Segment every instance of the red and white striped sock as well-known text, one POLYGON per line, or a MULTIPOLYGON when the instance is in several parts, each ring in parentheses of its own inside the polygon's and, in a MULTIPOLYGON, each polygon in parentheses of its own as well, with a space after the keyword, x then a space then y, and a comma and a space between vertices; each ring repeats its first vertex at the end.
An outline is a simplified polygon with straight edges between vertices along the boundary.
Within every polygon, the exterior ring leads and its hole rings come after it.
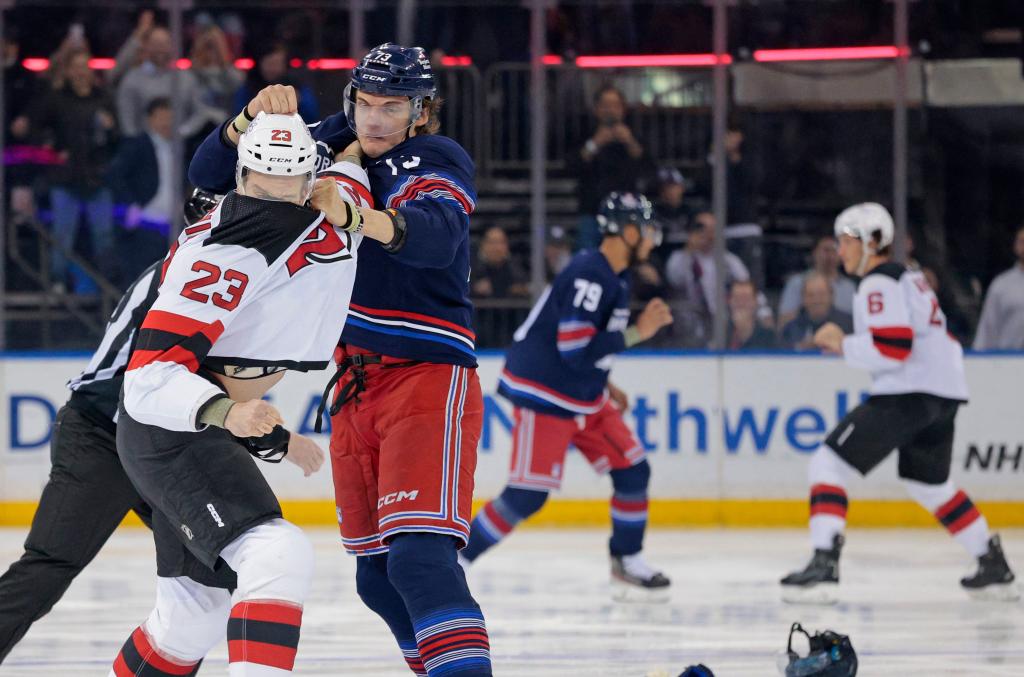
POLYGON ((302 605, 276 600, 246 600, 233 605, 228 623, 227 633, 229 653, 229 674, 233 677, 268 677, 290 674, 293 669, 299 640, 302 612, 302 605))
POLYGON ((134 677, 138 675, 148 675, 154 677, 179 677, 196 675, 201 661, 189 662, 174 658, 167 653, 159 650, 146 634, 142 627, 138 627, 126 641, 114 662, 109 677, 134 677))
POLYGON ((961 545, 974 557, 979 557, 986 553, 991 534, 986 520, 967 495, 956 487, 950 479, 940 485, 932 485, 904 479, 903 483, 910 495, 927 510, 933 513, 938 520, 961 545))

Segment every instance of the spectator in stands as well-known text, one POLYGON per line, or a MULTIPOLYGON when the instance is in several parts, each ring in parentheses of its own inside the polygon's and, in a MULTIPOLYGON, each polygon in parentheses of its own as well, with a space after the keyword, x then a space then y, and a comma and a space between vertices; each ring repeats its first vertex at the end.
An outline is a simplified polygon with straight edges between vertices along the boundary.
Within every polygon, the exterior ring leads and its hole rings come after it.
POLYGON ((572 257, 572 245, 566 230, 560 226, 553 226, 549 229, 545 247, 545 254, 546 280, 550 281, 567 266, 572 257))
POLYGON ((170 226, 177 213, 179 201, 173 193, 173 174, 175 170, 173 159, 173 109, 170 101, 165 98, 156 98, 147 106, 146 129, 144 133, 123 139, 111 167, 109 182, 114 189, 119 202, 129 205, 125 225, 131 228, 141 226, 167 234, 170 226))
POLYGON ((116 54, 114 68, 108 71, 108 83, 114 87, 118 84, 124 75, 142 63, 145 52, 144 45, 155 23, 154 11, 150 9, 144 9, 140 13, 134 30, 116 54))
POLYGON ((4 135, 5 145, 9 146, 14 141, 21 141, 27 135, 28 123, 25 114, 38 89, 36 76, 30 71, 22 67, 20 60, 20 44, 17 30, 7 27, 3 36, 4 102, 4 135))
POLYGON ((50 82, 52 89, 57 90, 63 89, 69 77, 68 70, 71 64, 71 58, 81 52, 91 53, 82 23, 70 23, 67 33, 59 46, 50 56, 50 65, 46 75, 50 82))
POLYGON ((480 244, 476 262, 472 269, 472 291, 474 296, 492 298, 525 297, 529 295, 528 277, 512 259, 507 235, 501 227, 493 226, 486 230, 480 244))
POLYGON ((231 110, 240 111, 260 90, 271 84, 291 85, 295 88, 298 96, 298 113, 306 122, 314 122, 320 119, 319 106, 315 93, 309 86, 297 81, 289 72, 289 59, 288 48, 284 42, 273 43, 259 58, 255 69, 250 70, 245 82, 236 92, 231 110))
POLYGON ((740 351, 774 349, 777 345, 774 333, 760 322, 758 316, 759 310, 758 291, 755 284, 749 280, 738 280, 731 285, 728 296, 729 322, 726 343, 726 349, 740 351))
POLYGON ((838 309, 834 304, 832 281, 823 273, 813 270, 802 275, 803 284, 802 295, 802 303, 796 316, 782 327, 780 342, 783 347, 799 350, 807 350, 814 349, 813 337, 816 331, 826 323, 831 322, 837 325, 846 333, 853 333, 853 323, 851 315, 838 309))
POLYGON ((800 309, 802 297, 806 286, 805 281, 809 274, 816 272, 828 280, 832 290, 833 305, 840 311, 848 314, 852 312, 852 302, 856 287, 853 281, 840 272, 837 243, 833 236, 822 236, 816 243, 811 255, 811 268, 788 279, 781 294, 778 309, 779 325, 783 327, 797 316, 800 309))
MULTIPOLYGON (((727 185, 727 216, 729 224, 751 223, 756 222, 755 198, 756 194, 751 165, 745 158, 743 145, 746 139, 742 126, 736 118, 730 118, 725 138, 727 185)), ((709 153, 709 165, 713 164, 713 155, 709 153)))
POLYGON ((64 74, 65 84, 45 97, 30 115, 29 120, 43 139, 57 152, 62 164, 55 167, 51 177, 50 199, 53 218, 53 234, 59 244, 51 253, 51 281, 56 290, 62 291, 66 283, 67 267, 65 251, 73 251, 79 222, 79 216, 83 206, 89 223, 94 259, 102 272, 108 272, 113 261, 113 205, 110 191, 102 182, 117 141, 118 131, 113 102, 108 94, 96 81, 88 63, 90 55, 87 51, 79 50, 68 54, 64 74))
POLYGON ((1009 350, 1024 350, 1024 226, 1016 231, 1013 252, 1017 260, 1013 267, 997 276, 988 288, 973 347, 978 350, 1004 349, 1009 350))
POLYGON ((198 81, 200 99, 204 105, 217 112, 219 121, 225 119, 233 110, 233 98, 237 90, 244 82, 244 75, 237 69, 224 32, 216 24, 208 24, 199 31, 195 38, 190 56, 193 73, 198 81))
POLYGON ((15 219, 26 220, 35 218, 35 201, 31 186, 38 172, 38 165, 33 162, 31 149, 24 147, 32 142, 29 136, 30 124, 27 114, 40 89, 37 75, 21 66, 19 33, 8 24, 3 35, 4 103, 4 136, 6 175, 4 190, 8 212, 15 219))
POLYGON ((655 216, 662 226, 666 241, 677 242, 683 239, 689 222, 692 216, 689 208, 685 201, 687 187, 685 179, 679 170, 670 167, 666 167, 659 170, 657 176, 657 197, 655 203, 655 216))
POLYGON ((640 182, 649 170, 649 162, 645 151, 625 122, 627 107, 625 98, 621 91, 612 85, 604 85, 595 94, 593 111, 596 122, 595 130, 579 151, 580 165, 578 173, 578 195, 581 218, 576 240, 577 248, 592 248, 600 241, 596 219, 596 214, 602 199, 612 191, 631 192, 638 190, 640 182))
POLYGON ((197 77, 189 70, 178 70, 173 63, 173 47, 170 33, 164 27, 153 27, 146 35, 143 45, 143 62, 126 73, 118 86, 117 103, 122 132, 128 136, 136 136, 143 133, 147 108, 154 99, 163 98, 174 101, 176 97, 183 113, 183 120, 175 122, 183 137, 189 137, 199 133, 208 122, 216 124, 224 120, 220 112, 204 105, 200 99, 200 92, 197 77))
MULTIPOLYGON (((706 347, 711 338, 718 274, 713 250, 717 224, 714 214, 706 211, 698 213, 690 223, 688 238, 685 247, 672 253, 669 257, 665 267, 665 276, 669 290, 668 298, 675 320, 671 333, 674 341, 682 347, 706 347)), ((736 255, 725 251, 726 268, 725 275, 727 286, 739 281, 750 280, 749 270, 736 255)))

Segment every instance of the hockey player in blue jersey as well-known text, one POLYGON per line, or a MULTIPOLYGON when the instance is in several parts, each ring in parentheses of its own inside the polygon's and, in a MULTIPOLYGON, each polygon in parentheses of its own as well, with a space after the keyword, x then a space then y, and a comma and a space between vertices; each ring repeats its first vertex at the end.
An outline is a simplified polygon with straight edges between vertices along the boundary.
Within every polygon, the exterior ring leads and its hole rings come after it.
MULTIPOLYGON (((470 592, 455 553, 468 541, 477 446, 482 424, 483 401, 477 373, 469 287, 469 215, 475 206, 474 163, 455 141, 437 134, 440 103, 429 62, 423 49, 384 44, 371 50, 354 70, 344 97, 345 111, 310 125, 324 167, 338 154, 362 163, 369 175, 373 209, 355 209, 339 199, 325 211, 332 222, 358 218, 367 231, 390 232, 391 238, 363 243, 348 317, 337 352, 339 393, 331 409, 331 455, 342 542, 349 553, 357 556, 356 585, 359 596, 391 629, 410 669, 417 675, 472 677, 491 675, 488 637, 482 613, 470 592)), ((206 138, 191 162, 188 175, 194 184, 214 191, 231 184, 237 136, 259 112, 294 113, 297 101, 293 88, 276 85, 264 89, 234 118, 206 138)))
POLYGON ((641 195, 611 193, 604 201, 597 219, 603 238, 598 250, 579 252, 545 291, 514 336, 499 383, 499 393, 515 404, 510 479, 502 494, 483 507, 474 520, 469 545, 460 553, 464 562, 471 562, 510 533, 513 528, 541 508, 550 491, 560 488, 566 450, 573 443, 599 473, 610 473, 614 492, 611 501, 612 535, 609 544, 615 597, 622 600, 667 600, 668 578, 647 564, 641 553, 647 518, 647 491, 650 473, 644 449, 621 417, 627 403, 625 394, 607 381, 613 355, 653 336, 658 330, 672 322, 670 310, 660 298, 650 301, 632 326, 628 325, 630 292, 628 268, 645 259, 661 238, 651 219, 651 204, 641 195))

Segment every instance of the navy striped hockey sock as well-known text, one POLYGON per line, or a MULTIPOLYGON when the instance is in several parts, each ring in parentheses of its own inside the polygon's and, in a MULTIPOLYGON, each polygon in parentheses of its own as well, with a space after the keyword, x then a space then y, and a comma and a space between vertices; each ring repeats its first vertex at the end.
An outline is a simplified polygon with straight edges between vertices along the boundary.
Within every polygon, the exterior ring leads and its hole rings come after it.
POLYGON ((477 514, 472 523, 469 543, 461 552, 462 556, 470 561, 473 561, 480 555, 508 535, 519 523, 539 510, 547 499, 548 492, 508 487, 499 496, 485 505, 477 514))
POLYGON ((420 656, 429 677, 487 677, 492 676, 488 636, 483 615, 469 591, 463 571, 456 558, 456 543, 451 537, 432 533, 402 533, 392 539, 388 556, 388 577, 403 599, 411 619, 420 656))

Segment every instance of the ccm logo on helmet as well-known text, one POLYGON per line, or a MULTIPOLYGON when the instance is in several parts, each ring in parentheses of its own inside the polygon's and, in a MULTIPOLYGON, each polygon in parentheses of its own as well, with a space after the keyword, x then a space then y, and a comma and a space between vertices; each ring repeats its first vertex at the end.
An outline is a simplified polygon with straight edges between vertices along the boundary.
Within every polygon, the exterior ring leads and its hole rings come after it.
POLYGON ((372 81, 377 81, 379 82, 386 81, 388 78, 384 76, 379 76, 368 74, 363 75, 364 79, 372 81))
POLYGON ((412 490, 411 492, 401 491, 395 492, 384 496, 379 499, 377 505, 378 509, 385 505, 388 505, 406 500, 415 500, 418 495, 418 490, 412 490))

